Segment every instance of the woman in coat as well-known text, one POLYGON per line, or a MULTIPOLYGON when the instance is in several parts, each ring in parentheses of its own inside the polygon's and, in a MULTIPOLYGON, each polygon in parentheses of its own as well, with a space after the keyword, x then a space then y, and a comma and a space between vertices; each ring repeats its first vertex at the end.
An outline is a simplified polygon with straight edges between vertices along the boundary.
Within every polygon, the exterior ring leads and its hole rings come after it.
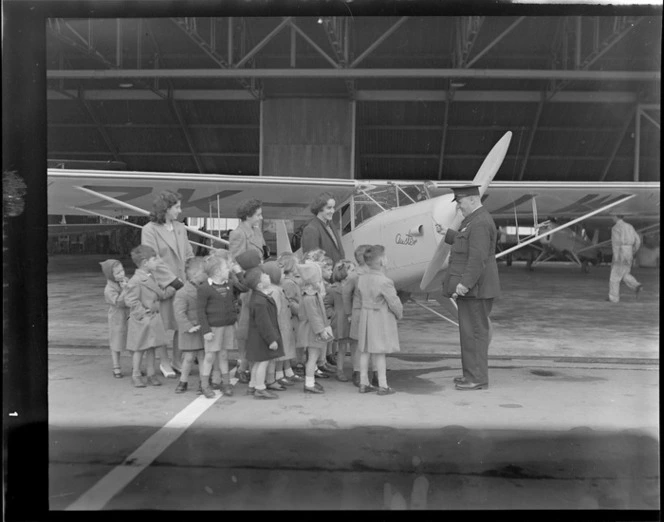
MULTIPOLYGON (((153 209, 150 215, 150 222, 143 227, 141 237, 141 243, 152 247, 157 253, 161 262, 153 275, 161 288, 171 286, 176 290, 182 287, 186 279, 185 274, 185 264, 188 259, 195 256, 188 240, 186 228, 177 218, 181 212, 181 195, 175 191, 165 190, 153 201, 153 209)), ((172 364, 169 360, 164 346, 157 350, 157 355, 160 359, 159 367, 164 376, 174 378, 175 374, 174 367, 179 371, 181 354, 178 348, 178 328, 173 308, 173 298, 160 302, 160 315, 166 330, 173 330, 173 349, 172 364)))
POLYGON ((320 195, 311 203, 310 208, 315 217, 306 225, 303 231, 301 244, 303 255, 310 251, 317 249, 322 249, 332 260, 334 265, 345 256, 339 233, 337 229, 332 223, 336 203, 331 194, 326 192, 320 195))

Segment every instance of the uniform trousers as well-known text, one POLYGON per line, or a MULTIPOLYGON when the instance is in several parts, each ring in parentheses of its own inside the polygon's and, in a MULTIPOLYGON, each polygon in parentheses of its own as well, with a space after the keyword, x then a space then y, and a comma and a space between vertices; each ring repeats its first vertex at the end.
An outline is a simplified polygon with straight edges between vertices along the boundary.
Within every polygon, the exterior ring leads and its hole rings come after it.
POLYGON ((491 324, 489 319, 494 299, 462 298, 457 299, 460 339, 463 376, 468 381, 479 384, 488 383, 488 349, 491 339, 491 324))

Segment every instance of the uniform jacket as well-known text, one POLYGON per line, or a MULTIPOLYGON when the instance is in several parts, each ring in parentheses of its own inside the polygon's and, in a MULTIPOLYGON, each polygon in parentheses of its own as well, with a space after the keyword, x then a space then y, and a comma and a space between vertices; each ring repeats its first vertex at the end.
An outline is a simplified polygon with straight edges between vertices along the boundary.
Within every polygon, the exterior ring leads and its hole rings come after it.
POLYGON ((325 251, 328 257, 332 259, 334 263, 344 258, 344 252, 339 233, 335 225, 331 223, 331 227, 326 227, 318 217, 314 217, 304 228, 302 236, 302 253, 305 254, 309 251, 319 248, 325 251), (330 233, 336 238, 337 244, 336 246, 330 233))
POLYGON ((400 350, 397 326, 397 319, 401 319, 403 314, 403 306, 397 295, 393 281, 385 275, 382 271, 368 268, 358 279, 357 288, 361 298, 361 307, 358 322, 358 348, 361 352, 380 353, 392 353, 400 350))
POLYGON ((452 297, 459 282, 469 289, 465 297, 485 299, 497 297, 500 292, 500 287, 497 266, 495 258, 496 240, 497 233, 495 223, 485 207, 481 206, 471 214, 463 219, 459 231, 448 230, 445 237, 445 242, 452 245, 451 250, 448 269, 444 280, 443 289, 445 296, 452 297))
POLYGON ((159 312, 159 306, 160 300, 171 298, 175 292, 172 286, 163 291, 152 276, 141 269, 137 269, 128 283, 126 290, 125 302, 130 308, 130 315, 128 323, 127 349, 133 351, 139 351, 167 344, 166 333, 159 312))
POLYGON ((119 283, 108 280, 104 292, 105 302, 109 304, 108 316, 109 330, 109 344, 112 351, 123 351, 126 347, 128 310, 128 306, 125 302, 125 292, 121 287, 119 283))
POLYGON ((177 291, 173 300, 173 307, 176 321, 178 328, 178 345, 179 349, 184 351, 203 350, 204 346, 203 337, 200 329, 192 334, 187 331, 200 324, 197 311, 197 287, 190 282, 188 280, 183 287, 177 291))
MULTIPOLYGON (((154 278, 162 288, 166 288, 174 279, 179 278, 182 282, 186 281, 184 266, 187 259, 195 256, 188 240, 186 228, 181 222, 173 221, 173 232, 168 231, 164 224, 158 224, 151 221, 142 228, 141 243, 151 247, 155 250, 161 261, 153 274, 154 278)), ((173 309, 173 304, 171 300, 163 300, 160 307, 161 319, 166 329, 177 330, 177 325, 173 309)))
POLYGON ((320 336, 326 328, 330 328, 330 323, 326 316, 325 306, 323 301, 323 297, 317 291, 310 287, 302 290, 302 300, 300 304, 300 321, 298 335, 298 340, 302 342, 302 347, 310 347, 324 349, 327 347, 327 341, 321 340, 320 336))
POLYGON ((263 260, 265 242, 260 228, 256 227, 252 227, 245 221, 241 221, 236 229, 230 232, 229 237, 229 250, 232 256, 236 257, 240 254, 248 250, 253 249, 257 251, 263 260))
POLYGON ((277 306, 275 301, 259 290, 253 290, 249 303, 249 326, 248 335, 246 343, 246 352, 247 360, 254 362, 264 361, 281 357, 284 355, 282 339, 279 329, 277 306), (269 345, 273 342, 278 342, 278 350, 270 350, 269 345))
POLYGON ((632 225, 620 219, 612 228, 611 236, 613 256, 611 264, 632 266, 633 256, 639 249, 641 245, 641 240, 639 236, 632 225))

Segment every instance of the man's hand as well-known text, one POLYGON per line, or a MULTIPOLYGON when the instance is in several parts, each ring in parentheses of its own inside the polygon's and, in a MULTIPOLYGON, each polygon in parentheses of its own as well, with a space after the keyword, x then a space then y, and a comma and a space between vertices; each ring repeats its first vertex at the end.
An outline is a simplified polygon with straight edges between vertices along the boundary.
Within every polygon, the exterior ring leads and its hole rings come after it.
POLYGON ((275 341, 274 341, 267 347, 271 350, 274 351, 278 349, 278 343, 275 341))
POLYGON ((195 325, 197 326, 194 326, 188 330, 188 333, 194 333, 200 330, 201 326, 199 325, 195 325))
POLYGON ((214 334, 213 332, 209 332, 205 334, 204 335, 204 339, 209 342, 210 341, 214 340, 214 334))
POLYGON ((440 225, 441 224, 436 223, 435 226, 436 232, 443 236, 446 235, 448 229, 447 228, 440 225))
POLYGON ((463 297, 467 293, 469 289, 460 283, 459 283, 456 288, 455 293, 459 296, 463 297))

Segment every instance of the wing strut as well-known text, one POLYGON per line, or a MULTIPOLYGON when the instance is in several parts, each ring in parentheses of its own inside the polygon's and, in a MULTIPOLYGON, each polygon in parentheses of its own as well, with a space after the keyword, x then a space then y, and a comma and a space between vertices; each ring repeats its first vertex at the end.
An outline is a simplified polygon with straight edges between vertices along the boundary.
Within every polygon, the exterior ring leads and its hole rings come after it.
MULTIPOLYGON (((143 215, 149 215, 149 212, 145 210, 128 203, 81 186, 75 186, 75 188, 92 195, 116 204, 132 210, 143 215)), ((184 225, 188 231, 203 237, 208 238, 226 245, 229 245, 228 241, 207 233, 198 230, 198 229, 184 225)))
POLYGON ((612 207, 623 203, 635 197, 637 195, 632 194, 591 212, 544 233, 533 237, 515 246, 501 252, 494 257, 498 258, 521 248, 529 244, 554 233, 586 219, 596 214, 603 212, 612 207))
MULTIPOLYGON (((142 226, 126 221, 112 217, 99 213, 94 212, 89 210, 77 207, 71 206, 72 209, 93 215, 114 221, 137 228, 142 229, 142 226)), ((214 251, 214 247, 193 241, 189 240, 190 243, 197 246, 201 246, 209 249, 214 251)))

